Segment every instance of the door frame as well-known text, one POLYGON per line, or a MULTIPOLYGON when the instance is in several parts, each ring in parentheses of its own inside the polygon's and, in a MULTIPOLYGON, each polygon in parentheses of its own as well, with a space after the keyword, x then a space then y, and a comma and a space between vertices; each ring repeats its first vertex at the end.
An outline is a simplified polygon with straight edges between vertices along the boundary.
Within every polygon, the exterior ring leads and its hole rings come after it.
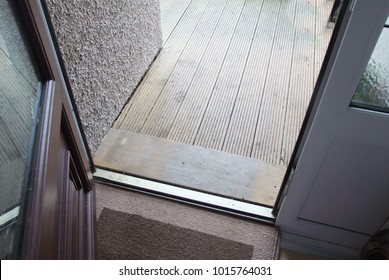
POLYGON ((34 137, 31 152, 31 167, 28 172, 27 189, 23 191, 21 202, 21 209, 18 224, 21 229, 14 248, 15 257, 23 259, 57 258, 72 258, 93 259, 95 255, 95 193, 92 173, 96 170, 82 126, 61 55, 45 2, 40 0, 22 0, 13 2, 16 11, 21 21, 21 27, 26 35, 26 39, 31 46, 31 56, 35 58, 42 83, 40 98, 37 110, 36 124, 33 130, 34 137), (63 172, 63 177, 55 179, 74 183, 80 192, 79 204, 80 222, 80 237, 85 244, 79 243, 78 253, 72 255, 68 253, 60 227, 66 226, 64 221, 69 209, 64 206, 69 204, 62 196, 67 193, 64 189, 68 187, 64 181, 62 189, 54 184, 52 179, 56 176, 51 172, 56 164, 52 162, 52 154, 58 150, 60 131, 66 143, 68 151, 64 157, 64 166, 67 166, 63 172), (60 221, 54 225, 49 226, 54 228, 57 248, 51 248, 49 253, 43 251, 44 246, 38 247, 44 240, 48 225, 43 214, 46 210, 42 204, 45 193, 49 188, 53 189, 58 187, 55 207, 58 211, 60 221))
MULTIPOLYGON (((320 76, 315 88, 315 95, 311 101, 310 109, 305 119, 304 128, 300 134, 298 143, 295 148, 293 156, 283 183, 282 193, 280 192, 274 212, 277 216, 276 224, 288 241, 290 246, 300 247, 305 245, 311 249, 315 247, 330 254, 341 256, 358 257, 359 251, 369 237, 365 232, 328 225, 322 222, 299 219, 302 211, 307 202, 312 186, 303 182, 307 182, 311 180, 301 180, 305 177, 312 178, 312 170, 320 170, 322 166, 315 162, 321 159, 321 164, 324 160, 323 154, 328 150, 318 148, 316 153, 311 151, 314 147, 324 143, 318 135, 319 128, 322 127, 325 131, 325 126, 319 126, 326 120, 336 121, 330 113, 346 110, 349 117, 349 124, 352 116, 362 115, 369 121, 374 119, 374 114, 366 110, 350 107, 351 99, 357 84, 368 62, 384 26, 381 21, 387 21, 389 4, 383 0, 378 0, 373 3, 367 3, 360 0, 346 0, 328 50, 325 59, 326 64, 321 70, 320 76), (336 89, 339 81, 342 80, 341 91, 336 89), (315 167, 309 168, 307 164, 315 164, 315 167), (353 42, 357 48, 351 48, 351 42, 353 42), (338 77, 344 77, 343 73, 347 73, 345 80, 338 77), (367 36, 358 36, 361 31, 367 36), (349 70, 345 72, 343 67, 347 66, 349 70), (319 141, 312 142, 314 138, 319 141), (312 162, 309 158, 317 160, 312 162), (334 104, 334 100, 339 101, 334 104)), ((388 116, 377 112, 376 117, 387 120, 388 116)), ((387 137, 387 132, 381 139, 374 142, 383 142, 387 137)), ((338 126, 337 131, 341 131, 338 126)), ((337 193, 332 193, 335 197, 337 193)), ((354 200, 354 204, 359 202, 354 200)))

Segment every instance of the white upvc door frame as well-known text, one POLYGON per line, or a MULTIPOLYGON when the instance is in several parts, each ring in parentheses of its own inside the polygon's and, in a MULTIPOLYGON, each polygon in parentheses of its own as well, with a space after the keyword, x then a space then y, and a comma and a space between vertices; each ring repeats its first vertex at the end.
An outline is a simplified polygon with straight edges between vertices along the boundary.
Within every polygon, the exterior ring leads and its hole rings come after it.
POLYGON ((327 257, 357 257, 360 250, 367 241, 385 222, 389 216, 385 209, 372 209, 376 203, 382 206, 383 199, 389 198, 389 187, 384 189, 378 180, 386 179, 389 185, 389 173, 382 175, 373 170, 353 176, 352 169, 358 170, 357 164, 363 162, 362 155, 373 163, 382 151, 382 163, 389 167, 389 153, 389 114, 382 113, 351 107, 350 103, 389 14, 389 0, 352 0, 347 1, 332 43, 331 49, 327 56, 327 64, 323 70, 318 85, 315 99, 312 105, 312 111, 307 121, 306 129, 302 134, 300 146, 296 148, 295 160, 288 169, 283 191, 276 207, 276 224, 280 231, 285 247, 300 249, 304 247, 310 252, 319 251, 328 252, 327 257), (382 176, 373 183, 377 190, 368 189, 363 185, 364 175, 377 175, 382 176), (364 199, 368 194, 377 201, 364 199))

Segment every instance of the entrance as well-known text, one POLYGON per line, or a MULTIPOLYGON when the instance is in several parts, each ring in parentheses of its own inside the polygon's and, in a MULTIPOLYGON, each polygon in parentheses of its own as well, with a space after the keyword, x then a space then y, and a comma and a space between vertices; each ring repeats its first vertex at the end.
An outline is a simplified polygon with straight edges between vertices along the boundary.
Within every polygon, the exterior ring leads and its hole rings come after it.
POLYGON ((95 156, 96 165, 110 170, 177 186, 270 207, 274 205, 315 85, 334 25, 329 19, 334 3, 326 0, 295 1, 213 0, 172 1, 162 0, 161 5, 162 24, 164 47, 101 145, 95 156))

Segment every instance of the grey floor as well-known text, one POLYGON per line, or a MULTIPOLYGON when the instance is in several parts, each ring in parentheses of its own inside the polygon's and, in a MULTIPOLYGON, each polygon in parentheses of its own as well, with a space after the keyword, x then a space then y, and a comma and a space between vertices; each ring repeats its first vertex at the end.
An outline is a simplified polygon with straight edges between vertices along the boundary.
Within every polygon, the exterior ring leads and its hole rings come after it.
POLYGON ((138 215, 148 219, 199 232, 234 241, 253 246, 253 252, 252 259, 274 259, 278 257, 278 232, 274 226, 229 215, 189 205, 187 205, 157 197, 105 185, 101 184, 97 184, 96 188, 97 206, 97 219, 105 208, 125 213, 138 215))

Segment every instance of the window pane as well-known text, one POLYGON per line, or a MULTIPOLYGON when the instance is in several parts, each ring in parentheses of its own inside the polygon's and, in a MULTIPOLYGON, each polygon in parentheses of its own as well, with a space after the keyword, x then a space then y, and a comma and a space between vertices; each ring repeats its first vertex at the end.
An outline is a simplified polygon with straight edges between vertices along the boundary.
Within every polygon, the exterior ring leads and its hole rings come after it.
POLYGON ((32 135, 36 102, 39 85, 39 79, 33 64, 22 32, 18 20, 15 16, 10 0, 0 0, 0 193, 0 258, 15 258, 13 248, 17 240, 19 229, 16 223, 19 217, 22 191, 26 189, 27 179, 26 175, 29 170, 30 146, 32 135))
POLYGON ((389 112, 389 50, 388 52, 389 44, 389 28, 384 28, 364 73, 363 74, 352 101, 352 106, 374 110, 378 111, 389 112))

